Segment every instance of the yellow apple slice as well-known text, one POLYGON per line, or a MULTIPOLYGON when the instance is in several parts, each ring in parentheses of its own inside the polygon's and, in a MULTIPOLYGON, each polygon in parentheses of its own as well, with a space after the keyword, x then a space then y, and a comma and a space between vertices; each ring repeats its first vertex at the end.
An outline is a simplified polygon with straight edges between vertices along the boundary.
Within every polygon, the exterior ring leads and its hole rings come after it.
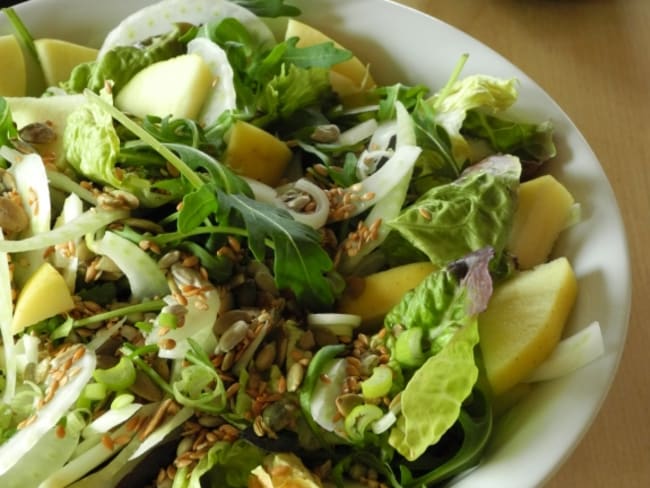
POLYGON ((18 296, 12 320, 12 332, 16 334, 22 331, 27 327, 50 317, 69 311, 74 308, 74 302, 64 279, 60 273, 50 264, 45 261, 26 282, 18 296))
POLYGON ((68 79, 73 68, 79 64, 95 60, 97 56, 98 50, 74 43, 56 39, 45 38, 34 41, 39 60, 41 64, 47 86, 56 86, 60 83, 68 79))
POLYGON ((185 118, 196 119, 209 93, 214 80, 210 69, 206 62, 197 54, 186 54, 152 64, 139 72, 124 86, 115 99, 115 105, 121 110, 142 118, 148 115, 163 117, 170 115, 175 118, 185 118))
POLYGON ((548 257, 558 236, 569 220, 574 199, 567 189, 551 175, 544 175, 521 184, 518 193, 518 205, 508 246, 508 250, 517 258, 518 264, 521 269, 529 269, 545 261, 548 257))
POLYGON ((224 162, 237 173, 274 187, 279 184, 292 155, 291 151, 287 144, 266 131, 244 121, 237 121, 227 135, 227 145, 224 156, 224 162))
POLYGON ((16 38, 12 35, 0 36, 0 74, 0 96, 7 97, 24 96, 26 92, 26 68, 22 50, 16 38))
POLYGON ((566 322, 577 296, 577 281, 571 265, 566 258, 562 257, 536 267, 531 270, 521 272, 496 287, 486 311, 479 315, 480 346, 483 356, 487 377, 496 396, 505 392, 527 378, 551 353, 559 342, 566 322))
POLYGON ((388 311, 400 302, 405 293, 414 288, 431 273, 437 269, 431 262, 417 262, 408 264, 371 274, 361 279, 361 290, 356 290, 352 287, 344 293, 337 307, 338 313, 352 314, 361 316, 363 327, 370 327, 380 325, 388 311))
MULTIPOLYGON (((375 86, 375 83, 370 74, 368 67, 356 57, 352 58, 344 62, 332 66, 331 70, 333 73, 330 79, 333 89, 342 96, 346 96, 355 93, 365 91, 375 86)), ((329 42, 333 42, 336 47, 344 49, 344 47, 320 31, 310 26, 295 19, 291 18, 288 22, 287 28, 285 34, 285 40, 294 37, 300 38, 297 44, 298 47, 306 47, 329 42)))

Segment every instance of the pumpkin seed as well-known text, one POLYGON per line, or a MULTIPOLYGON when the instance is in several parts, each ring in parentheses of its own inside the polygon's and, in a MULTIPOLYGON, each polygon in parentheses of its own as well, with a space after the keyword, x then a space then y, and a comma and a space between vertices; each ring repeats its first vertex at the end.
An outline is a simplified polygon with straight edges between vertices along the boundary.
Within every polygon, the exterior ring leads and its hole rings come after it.
POLYGON ((228 352, 235 348, 246 336, 249 329, 249 323, 243 320, 237 320, 222 334, 219 340, 217 348, 221 351, 228 352))
POLYGON ((305 370, 304 366, 298 362, 294 362, 289 369, 287 376, 287 391, 294 392, 298 389, 304 378, 305 370))

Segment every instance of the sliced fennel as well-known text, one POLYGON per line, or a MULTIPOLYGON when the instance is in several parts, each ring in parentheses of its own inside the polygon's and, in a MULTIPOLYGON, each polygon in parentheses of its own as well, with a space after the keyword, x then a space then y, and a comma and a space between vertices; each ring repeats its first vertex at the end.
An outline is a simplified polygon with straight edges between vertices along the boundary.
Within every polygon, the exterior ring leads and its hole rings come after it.
POLYGON ((61 226, 44 233, 19 240, 5 241, 0 242, 0 252, 4 252, 15 253, 42 249, 62 243, 75 240, 87 234, 95 232, 118 220, 128 217, 129 213, 123 210, 100 210, 90 209, 75 219, 61 226))
POLYGON ((90 233, 86 237, 86 245, 94 254, 105 256, 112 260, 126 276, 130 286, 133 299, 137 301, 163 296, 169 292, 169 287, 165 275, 156 262, 136 244, 107 230, 100 239, 94 239, 90 233))
POLYGON ((195 38, 187 44, 187 52, 190 54, 195 53, 202 57, 209 67, 214 77, 214 82, 207 99, 204 103, 199 115, 198 122, 205 126, 209 126, 213 124, 224 111, 236 108, 236 101, 237 97, 234 84, 234 75, 233 70, 229 63, 226 52, 220 46, 206 38, 195 38))
POLYGON ((111 408, 88 425, 83 431, 83 436, 88 437, 99 434, 105 433, 125 422, 138 412, 142 406, 142 404, 136 403, 132 403, 121 408, 111 408))
POLYGON ((327 363, 323 369, 322 374, 327 375, 328 381, 317 380, 312 393, 310 411, 312 417, 317 424, 327 431, 336 433, 343 436, 345 431, 342 419, 336 420, 337 416, 337 412, 335 400, 341 393, 343 383, 346 377, 346 360, 341 358, 336 358, 327 363))
POLYGON ((147 452, 161 442, 173 431, 178 427, 191 418, 194 413, 193 408, 185 407, 180 410, 172 417, 166 421, 145 439, 135 452, 130 456, 129 460, 136 459, 147 452))
POLYGON ((67 382, 56 390, 51 400, 36 412, 34 419, 30 424, 19 430, 8 440, 0 446, 0 476, 4 474, 34 447, 60 420, 79 397, 84 387, 91 377, 96 365, 96 358, 94 353, 84 348, 84 353, 74 366, 76 374, 72 374, 69 369, 67 376, 67 382))
MULTIPOLYGON (((404 205, 417 156, 398 180, 397 177, 394 185, 389 193, 375 204, 365 220, 365 225, 370 229, 374 224, 378 230, 376 238, 364 243, 352 257, 344 252, 338 269, 343 273, 352 273, 360 264, 364 258, 383 243, 389 233, 390 229, 386 223, 396 218, 404 205)), ((396 136, 396 148, 413 147, 415 143, 415 132, 412 119, 402 104, 397 102, 396 107, 397 119, 394 125, 385 125, 376 140, 370 142, 369 149, 378 144, 380 150, 387 150, 391 137, 396 136)))
MULTIPOLYGON (((16 353, 12 330, 13 312, 12 314, 13 307, 11 275, 9 264, 9 257, 6 252, 0 251, 0 328, 3 346, 3 358, 4 362, 3 366, 5 381, 3 396, 3 401, 8 404, 15 394, 17 379, 17 374, 16 353)), ((4 242, 4 235, 0 227, 0 245, 4 242)))
MULTIPOLYGON (((212 334, 212 327, 216 320, 221 306, 221 300, 218 292, 214 287, 210 287, 201 294, 187 297, 188 302, 184 319, 184 326, 170 329, 161 325, 160 315, 155 319, 153 328, 145 337, 146 344, 158 344, 161 340, 173 341, 173 348, 162 348, 157 352, 160 357, 171 359, 182 359, 190 349, 190 345, 187 339, 195 337, 206 332, 212 334)), ((164 299, 170 306, 178 305, 174 297, 169 296, 164 299)), ((167 307, 163 307, 161 314, 170 313, 167 307)), ((202 342, 208 341, 207 337, 202 342)))
MULTIPOLYGON (((305 178, 301 178, 285 187, 290 188, 308 194, 316 205, 316 209, 310 213, 296 211, 290 208, 282 202, 280 198, 276 198, 273 204, 281 207, 287 210, 296 221, 303 223, 315 229, 323 227, 327 221, 330 208, 329 199, 323 190, 312 182, 305 178)), ((284 187, 278 188, 278 193, 282 194, 284 187)))
POLYGON ((79 441, 79 430, 67 428, 62 437, 56 426, 47 431, 43 437, 10 469, 2 475, 2 488, 18 488, 35 487, 62 467, 71 457, 79 441))
MULTIPOLYGON (((360 214, 375 204, 391 192, 394 188, 397 182, 401 181, 412 169, 417 159, 421 152, 421 148, 410 145, 405 145, 398 148, 389 160, 376 172, 371 175, 360 183, 363 194, 372 196, 372 198, 358 199, 353 197, 353 200, 357 200, 351 213, 334 219, 334 221, 352 217, 360 214)), ((354 185, 343 190, 344 194, 348 193, 358 195, 354 185)))
POLYGON ((255 36, 262 46, 270 46, 276 42, 271 31, 263 21, 248 10, 234 3, 223 0, 165 0, 140 9, 127 17, 108 34, 98 54, 98 59, 102 58, 107 51, 117 46, 132 45, 149 38, 163 34, 172 30, 175 23, 189 23, 197 26, 211 22, 217 22, 230 17, 238 20, 255 36))
MULTIPOLYGON (((74 252, 70 253, 68 248, 62 248, 55 245, 55 251, 52 259, 55 267, 60 270, 70 292, 74 293, 79 260, 77 252, 77 247, 80 241, 80 238, 71 241, 74 252)), ((59 227, 68 223, 81 216, 83 212, 83 202, 76 194, 72 193, 65 199, 61 213, 56 222, 54 227, 59 227)))
POLYGON ((539 366, 535 369, 531 375, 527 378, 526 382, 533 382, 551 380, 568 374, 580 368, 603 355, 605 349, 601 329, 598 322, 594 321, 588 326, 571 336, 560 341, 549 357, 539 366))
POLYGON ((351 128, 340 134, 337 143, 343 146, 351 146, 371 137, 376 131, 378 127, 378 122, 374 119, 369 119, 351 128))
MULTIPOLYGON (((112 450, 105 443, 100 441, 98 436, 92 436, 80 443, 89 446, 80 452, 60 469, 47 478, 38 488, 59 488, 67 486, 83 477, 95 469, 113 456, 123 448, 126 444, 121 444, 114 443, 112 450)), ((110 440, 126 437, 130 440, 137 437, 137 431, 129 430, 125 424, 123 424, 109 434, 110 440)), ((152 415, 155 411, 159 404, 155 403, 144 406, 140 412, 142 416, 152 415)))
MULTIPOLYGON (((34 236, 47 232, 50 228, 51 208, 50 193, 47 176, 42 158, 37 153, 23 154, 3 146, 0 150, 1 156, 12 162, 9 172, 13 175, 16 185, 16 189, 21 198, 25 211, 29 217, 30 225, 29 230, 23 233, 23 237, 34 236)), ((22 286, 33 273, 44 261, 42 250, 28 251, 15 261, 21 264, 14 268, 14 278, 18 286, 22 286)))

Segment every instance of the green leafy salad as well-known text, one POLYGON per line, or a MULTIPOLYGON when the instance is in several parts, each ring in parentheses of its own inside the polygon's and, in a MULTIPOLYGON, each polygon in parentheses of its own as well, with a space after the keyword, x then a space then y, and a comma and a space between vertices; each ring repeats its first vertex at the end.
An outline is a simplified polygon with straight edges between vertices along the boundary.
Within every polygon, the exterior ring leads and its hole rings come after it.
MULTIPOLYGON (((516 80, 477 75, 462 77, 463 56, 444 87, 379 83, 353 54, 299 21, 300 10, 279 0, 163 0, 132 14, 112 30, 93 59, 75 65, 66 78, 29 97, 0 97, 0 325, 0 486, 5 487, 315 487, 326 486, 413 487, 436 486, 477 465, 492 432, 492 395, 480 354, 478 317, 487 307, 495 286, 518 269, 509 247, 520 184, 555 154, 550 123, 517 121, 505 115, 517 98, 516 80), (427 270, 394 299, 366 296, 373 310, 351 311, 345 304, 370 291, 363 286, 381 272, 414 269, 427 270), (278 40, 265 19, 289 22, 286 38, 278 40)), ((28 29, 13 10, 5 10, 22 43, 45 66, 28 29)))

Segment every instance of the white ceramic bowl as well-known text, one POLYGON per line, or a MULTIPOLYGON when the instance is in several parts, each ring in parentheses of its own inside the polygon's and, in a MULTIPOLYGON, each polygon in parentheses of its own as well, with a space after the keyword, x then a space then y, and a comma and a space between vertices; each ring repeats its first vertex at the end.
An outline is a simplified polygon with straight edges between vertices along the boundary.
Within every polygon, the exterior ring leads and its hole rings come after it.
MULTIPOLYGON (((595 320, 600 322, 604 335, 606 353, 599 360, 564 378, 540 385, 497 424, 495 434, 484 460, 478 468, 451 484, 456 488, 524 488, 542 485, 570 454, 589 427, 610 387, 622 352, 626 334, 630 302, 630 278, 628 250, 618 207, 607 179, 593 152, 569 118, 535 82, 506 60, 476 40, 447 24, 395 3, 384 0, 294 0, 287 3, 298 5, 303 11, 303 19, 327 33, 371 63, 373 74, 381 82, 425 83, 435 90, 443 85, 462 53, 471 54, 463 74, 482 73, 505 77, 517 77, 520 81, 520 98, 516 110, 535 119, 550 119, 557 129, 559 155, 548 169, 568 187, 582 207, 583 221, 563 234, 555 252, 568 256, 578 276, 580 289, 578 301, 567 330, 571 334, 595 320)), ((98 46, 109 29, 128 13, 153 1, 149 0, 31 0, 18 6, 17 10, 32 32, 39 37, 56 37, 98 46)), ((10 32, 5 18, 0 20, 0 32, 10 32)))

